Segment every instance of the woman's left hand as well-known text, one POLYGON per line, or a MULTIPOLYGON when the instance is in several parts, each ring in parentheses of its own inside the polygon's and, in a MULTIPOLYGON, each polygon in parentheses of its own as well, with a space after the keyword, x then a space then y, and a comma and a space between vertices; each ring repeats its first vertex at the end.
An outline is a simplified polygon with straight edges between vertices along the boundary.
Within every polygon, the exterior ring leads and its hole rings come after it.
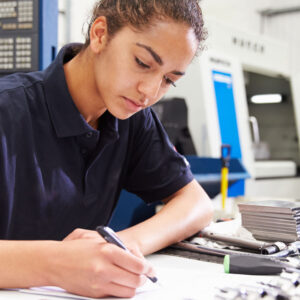
MULTIPOLYGON (((97 239, 101 241, 101 242, 105 242, 104 238, 101 237, 97 231, 93 230, 89 230, 85 229, 77 228, 62 240, 65 241, 69 241, 79 239, 97 239)), ((122 234, 116 233, 119 237, 124 243, 129 250, 135 255, 141 258, 145 258, 144 257, 138 246, 132 241, 129 242, 127 238, 125 238, 126 234, 123 230, 122 234)))

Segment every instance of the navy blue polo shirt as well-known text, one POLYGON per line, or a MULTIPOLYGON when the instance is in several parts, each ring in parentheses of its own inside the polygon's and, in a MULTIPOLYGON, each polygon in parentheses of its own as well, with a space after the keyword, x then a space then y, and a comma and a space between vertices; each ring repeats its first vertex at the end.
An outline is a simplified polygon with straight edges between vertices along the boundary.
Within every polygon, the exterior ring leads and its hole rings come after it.
POLYGON ((118 199, 122 188, 138 195, 147 203, 163 199, 177 191, 193 179, 192 175, 182 156, 175 152, 161 124, 152 110, 148 108, 125 120, 118 120, 107 111, 100 117, 98 130, 93 129, 84 119, 73 102, 68 90, 62 65, 75 55, 75 45, 68 45, 62 49, 55 60, 46 70, 25 74, 14 74, 0 78, 0 239, 62 239, 77 227, 93 229, 100 224, 107 224, 118 199))

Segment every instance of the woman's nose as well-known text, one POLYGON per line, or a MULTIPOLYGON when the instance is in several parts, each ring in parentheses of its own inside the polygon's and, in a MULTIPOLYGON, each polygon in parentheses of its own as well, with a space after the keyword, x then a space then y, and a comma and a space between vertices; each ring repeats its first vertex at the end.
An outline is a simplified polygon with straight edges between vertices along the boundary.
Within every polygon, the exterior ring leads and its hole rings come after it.
POLYGON ((151 77, 153 78, 145 79, 139 82, 138 89, 138 90, 145 98, 149 99, 150 102, 158 97, 159 91, 161 86, 162 80, 161 78, 157 79, 159 78, 151 77))

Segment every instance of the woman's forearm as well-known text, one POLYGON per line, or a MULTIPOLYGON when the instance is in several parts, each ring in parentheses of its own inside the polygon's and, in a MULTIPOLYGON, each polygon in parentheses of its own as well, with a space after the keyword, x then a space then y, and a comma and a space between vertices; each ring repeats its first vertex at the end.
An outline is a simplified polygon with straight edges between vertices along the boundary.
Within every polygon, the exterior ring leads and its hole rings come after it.
POLYGON ((49 267, 51 262, 52 250, 56 248, 59 242, 51 241, 10 241, 2 240, 0 243, 0 288, 25 288, 33 286, 50 285, 52 284, 51 279, 51 272, 49 267))
POLYGON ((211 201, 205 192, 196 181, 193 181, 169 198, 166 204, 155 216, 137 225, 123 231, 119 232, 119 234, 123 239, 136 241, 143 254, 146 255, 158 250, 171 244, 177 242, 194 234, 206 226, 211 222, 213 211, 211 201))

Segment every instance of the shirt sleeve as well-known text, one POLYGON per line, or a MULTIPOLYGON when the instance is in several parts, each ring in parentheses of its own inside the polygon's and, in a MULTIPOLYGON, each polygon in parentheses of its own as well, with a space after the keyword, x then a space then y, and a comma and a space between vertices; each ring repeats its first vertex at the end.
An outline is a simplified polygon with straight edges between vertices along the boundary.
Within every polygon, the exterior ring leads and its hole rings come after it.
POLYGON ((171 195, 193 180, 193 176, 189 164, 185 158, 177 152, 168 137, 162 125, 154 112, 150 109, 146 109, 139 114, 138 118, 134 120, 134 134, 131 147, 130 161, 126 178, 125 189, 135 194, 143 199, 147 203, 161 200, 171 195))

